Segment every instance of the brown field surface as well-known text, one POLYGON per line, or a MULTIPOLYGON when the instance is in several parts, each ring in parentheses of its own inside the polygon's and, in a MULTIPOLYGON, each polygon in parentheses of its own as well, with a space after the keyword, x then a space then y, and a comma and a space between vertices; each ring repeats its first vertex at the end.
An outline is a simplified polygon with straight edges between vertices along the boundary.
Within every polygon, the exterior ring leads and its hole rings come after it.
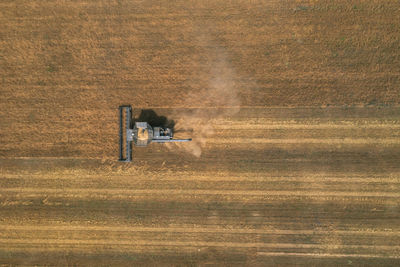
POLYGON ((189 265, 242 266, 399 266, 400 260, 400 2, 392 0, 339 1, 104 1, 28 1, 2 0, 0 6, 0 265, 81 266, 189 265), (134 148, 132 163, 118 162, 118 105, 132 104, 136 116, 143 109, 151 110, 175 123, 176 137, 193 137, 192 143, 172 144, 152 144, 146 148, 134 148))

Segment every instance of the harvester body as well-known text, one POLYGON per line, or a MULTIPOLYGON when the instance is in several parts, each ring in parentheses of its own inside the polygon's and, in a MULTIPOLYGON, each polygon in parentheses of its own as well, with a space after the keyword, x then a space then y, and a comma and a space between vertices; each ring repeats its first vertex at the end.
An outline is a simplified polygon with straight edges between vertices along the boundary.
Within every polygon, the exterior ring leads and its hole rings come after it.
POLYGON ((119 160, 122 161, 128 162, 132 161, 132 143, 138 147, 144 147, 148 145, 152 142, 157 143, 180 142, 187 142, 192 140, 190 139, 173 139, 173 133, 172 129, 165 127, 159 126, 153 127, 147 122, 140 122, 138 121, 133 124, 132 121, 132 110, 131 106, 119 106, 120 128, 119 137, 120 135, 119 160), (124 115, 125 110, 125 120, 123 119, 124 115))

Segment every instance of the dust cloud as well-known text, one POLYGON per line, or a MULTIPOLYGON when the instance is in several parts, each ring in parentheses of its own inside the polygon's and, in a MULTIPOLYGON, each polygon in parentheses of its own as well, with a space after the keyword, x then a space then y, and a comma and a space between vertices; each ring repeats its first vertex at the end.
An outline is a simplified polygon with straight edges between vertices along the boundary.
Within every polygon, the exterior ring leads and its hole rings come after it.
POLYGON ((182 149, 197 157, 200 157, 203 149, 207 142, 207 138, 215 135, 215 131, 213 125, 217 120, 227 116, 231 116, 239 112, 240 108, 240 100, 238 95, 237 74, 229 61, 227 53, 221 48, 213 47, 208 53, 206 61, 202 63, 202 67, 194 75, 196 83, 192 82, 188 84, 192 92, 186 95, 184 101, 186 109, 178 110, 174 116, 176 119, 175 131, 178 135, 181 132, 189 132, 192 139, 190 143, 175 143, 171 145, 182 149))

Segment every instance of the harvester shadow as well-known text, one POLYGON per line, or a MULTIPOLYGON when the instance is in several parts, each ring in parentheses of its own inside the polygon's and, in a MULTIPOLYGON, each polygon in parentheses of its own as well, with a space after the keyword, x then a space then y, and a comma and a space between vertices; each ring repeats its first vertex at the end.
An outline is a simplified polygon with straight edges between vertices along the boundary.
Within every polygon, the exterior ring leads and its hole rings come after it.
POLYGON ((136 122, 147 122, 150 126, 155 127, 160 127, 169 128, 174 131, 175 121, 173 120, 169 120, 167 117, 163 116, 159 116, 154 110, 150 109, 142 109, 138 117, 134 117, 133 120, 133 124, 136 122))

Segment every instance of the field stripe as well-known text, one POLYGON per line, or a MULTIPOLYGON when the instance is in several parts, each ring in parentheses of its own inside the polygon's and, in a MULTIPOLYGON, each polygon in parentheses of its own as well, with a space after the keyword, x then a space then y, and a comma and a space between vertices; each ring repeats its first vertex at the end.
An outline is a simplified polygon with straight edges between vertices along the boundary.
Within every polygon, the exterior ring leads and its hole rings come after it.
POLYGON ((292 139, 278 138, 274 139, 262 138, 206 138, 206 143, 221 144, 241 143, 244 144, 388 144, 386 145, 400 144, 400 138, 304 138, 292 139))
POLYGON ((400 198, 400 193, 386 192, 367 192, 325 191, 290 191, 286 190, 278 191, 242 190, 207 190, 177 189, 140 189, 136 190, 132 189, 103 189, 81 188, 67 188, 63 189, 45 188, 23 188, 19 187, 17 188, 4 188, 0 189, 0 192, 30 193, 43 194, 53 194, 77 196, 93 196, 90 194, 104 194, 117 196, 120 195, 135 195, 148 194, 156 196, 157 195, 210 195, 238 195, 261 196, 278 196, 282 195, 287 196, 324 196, 322 197, 333 196, 382 197, 400 198))
MULTIPOLYGON (((225 181, 236 182, 240 181, 253 182, 317 182, 323 183, 328 182, 351 183, 359 183, 366 184, 371 183, 394 184, 400 183, 400 174, 398 173, 387 176, 377 177, 364 176, 360 175, 356 176, 337 175, 337 176, 320 175, 294 176, 290 175, 284 176, 268 176, 267 174, 259 173, 242 173, 243 176, 235 176, 228 173, 224 175, 220 172, 216 173, 211 173, 207 175, 199 175, 187 173, 180 173, 178 172, 172 176, 165 175, 153 177, 149 175, 146 181, 202 181, 225 182, 225 181)), ((102 177, 99 175, 69 175, 65 174, 61 175, 52 173, 47 175, 27 174, 7 174, 0 177, 4 179, 31 179, 39 180, 43 179, 50 180, 80 180, 97 181, 105 179, 108 181, 114 181, 130 179, 137 180, 137 174, 133 173, 130 175, 118 175, 112 174, 102 177)), ((141 177, 139 181, 143 181, 141 177)))
MULTIPOLYGON (((332 234, 333 232, 328 230, 296 230, 274 229, 254 229, 232 228, 200 228, 178 227, 149 227, 127 226, 89 226, 67 225, 56 226, 48 225, 0 225, 0 230, 33 231, 96 231, 119 232, 159 232, 166 233, 164 232, 179 233, 219 233, 242 234, 262 234, 297 235, 309 235, 328 234, 332 234)), ((361 230, 357 231, 351 230, 335 230, 334 234, 345 235, 357 235, 390 236, 400 236, 400 231, 371 231, 361 230)))
POLYGON ((303 130, 330 129, 364 129, 364 130, 371 129, 400 129, 400 124, 368 124, 360 125, 352 124, 354 125, 342 124, 288 124, 266 124, 268 123, 262 124, 243 124, 230 122, 228 125, 225 121, 224 124, 216 124, 212 127, 217 130, 239 130, 243 129, 256 130, 269 130, 280 129, 303 130))
POLYGON ((396 250, 400 250, 400 246, 392 246, 382 245, 378 246, 374 245, 330 245, 294 243, 263 243, 259 242, 257 243, 253 242, 249 243, 243 242, 225 242, 185 241, 163 241, 141 240, 121 240, 99 239, 94 240, 80 239, 32 239, 16 238, 14 239, 0 238, 0 244, 10 245, 13 244, 21 244, 32 245, 36 244, 41 245, 48 245, 67 244, 77 246, 81 245, 108 246, 118 245, 139 246, 153 246, 196 247, 208 247, 251 248, 284 248, 307 249, 327 249, 331 248, 340 249, 367 249, 389 251, 396 250))
POLYGON ((305 253, 283 252, 257 252, 257 256, 279 257, 294 256, 299 257, 303 257, 324 258, 350 258, 348 257, 355 258, 385 258, 396 259, 400 259, 400 255, 390 255, 368 254, 342 254, 320 253, 305 253))

